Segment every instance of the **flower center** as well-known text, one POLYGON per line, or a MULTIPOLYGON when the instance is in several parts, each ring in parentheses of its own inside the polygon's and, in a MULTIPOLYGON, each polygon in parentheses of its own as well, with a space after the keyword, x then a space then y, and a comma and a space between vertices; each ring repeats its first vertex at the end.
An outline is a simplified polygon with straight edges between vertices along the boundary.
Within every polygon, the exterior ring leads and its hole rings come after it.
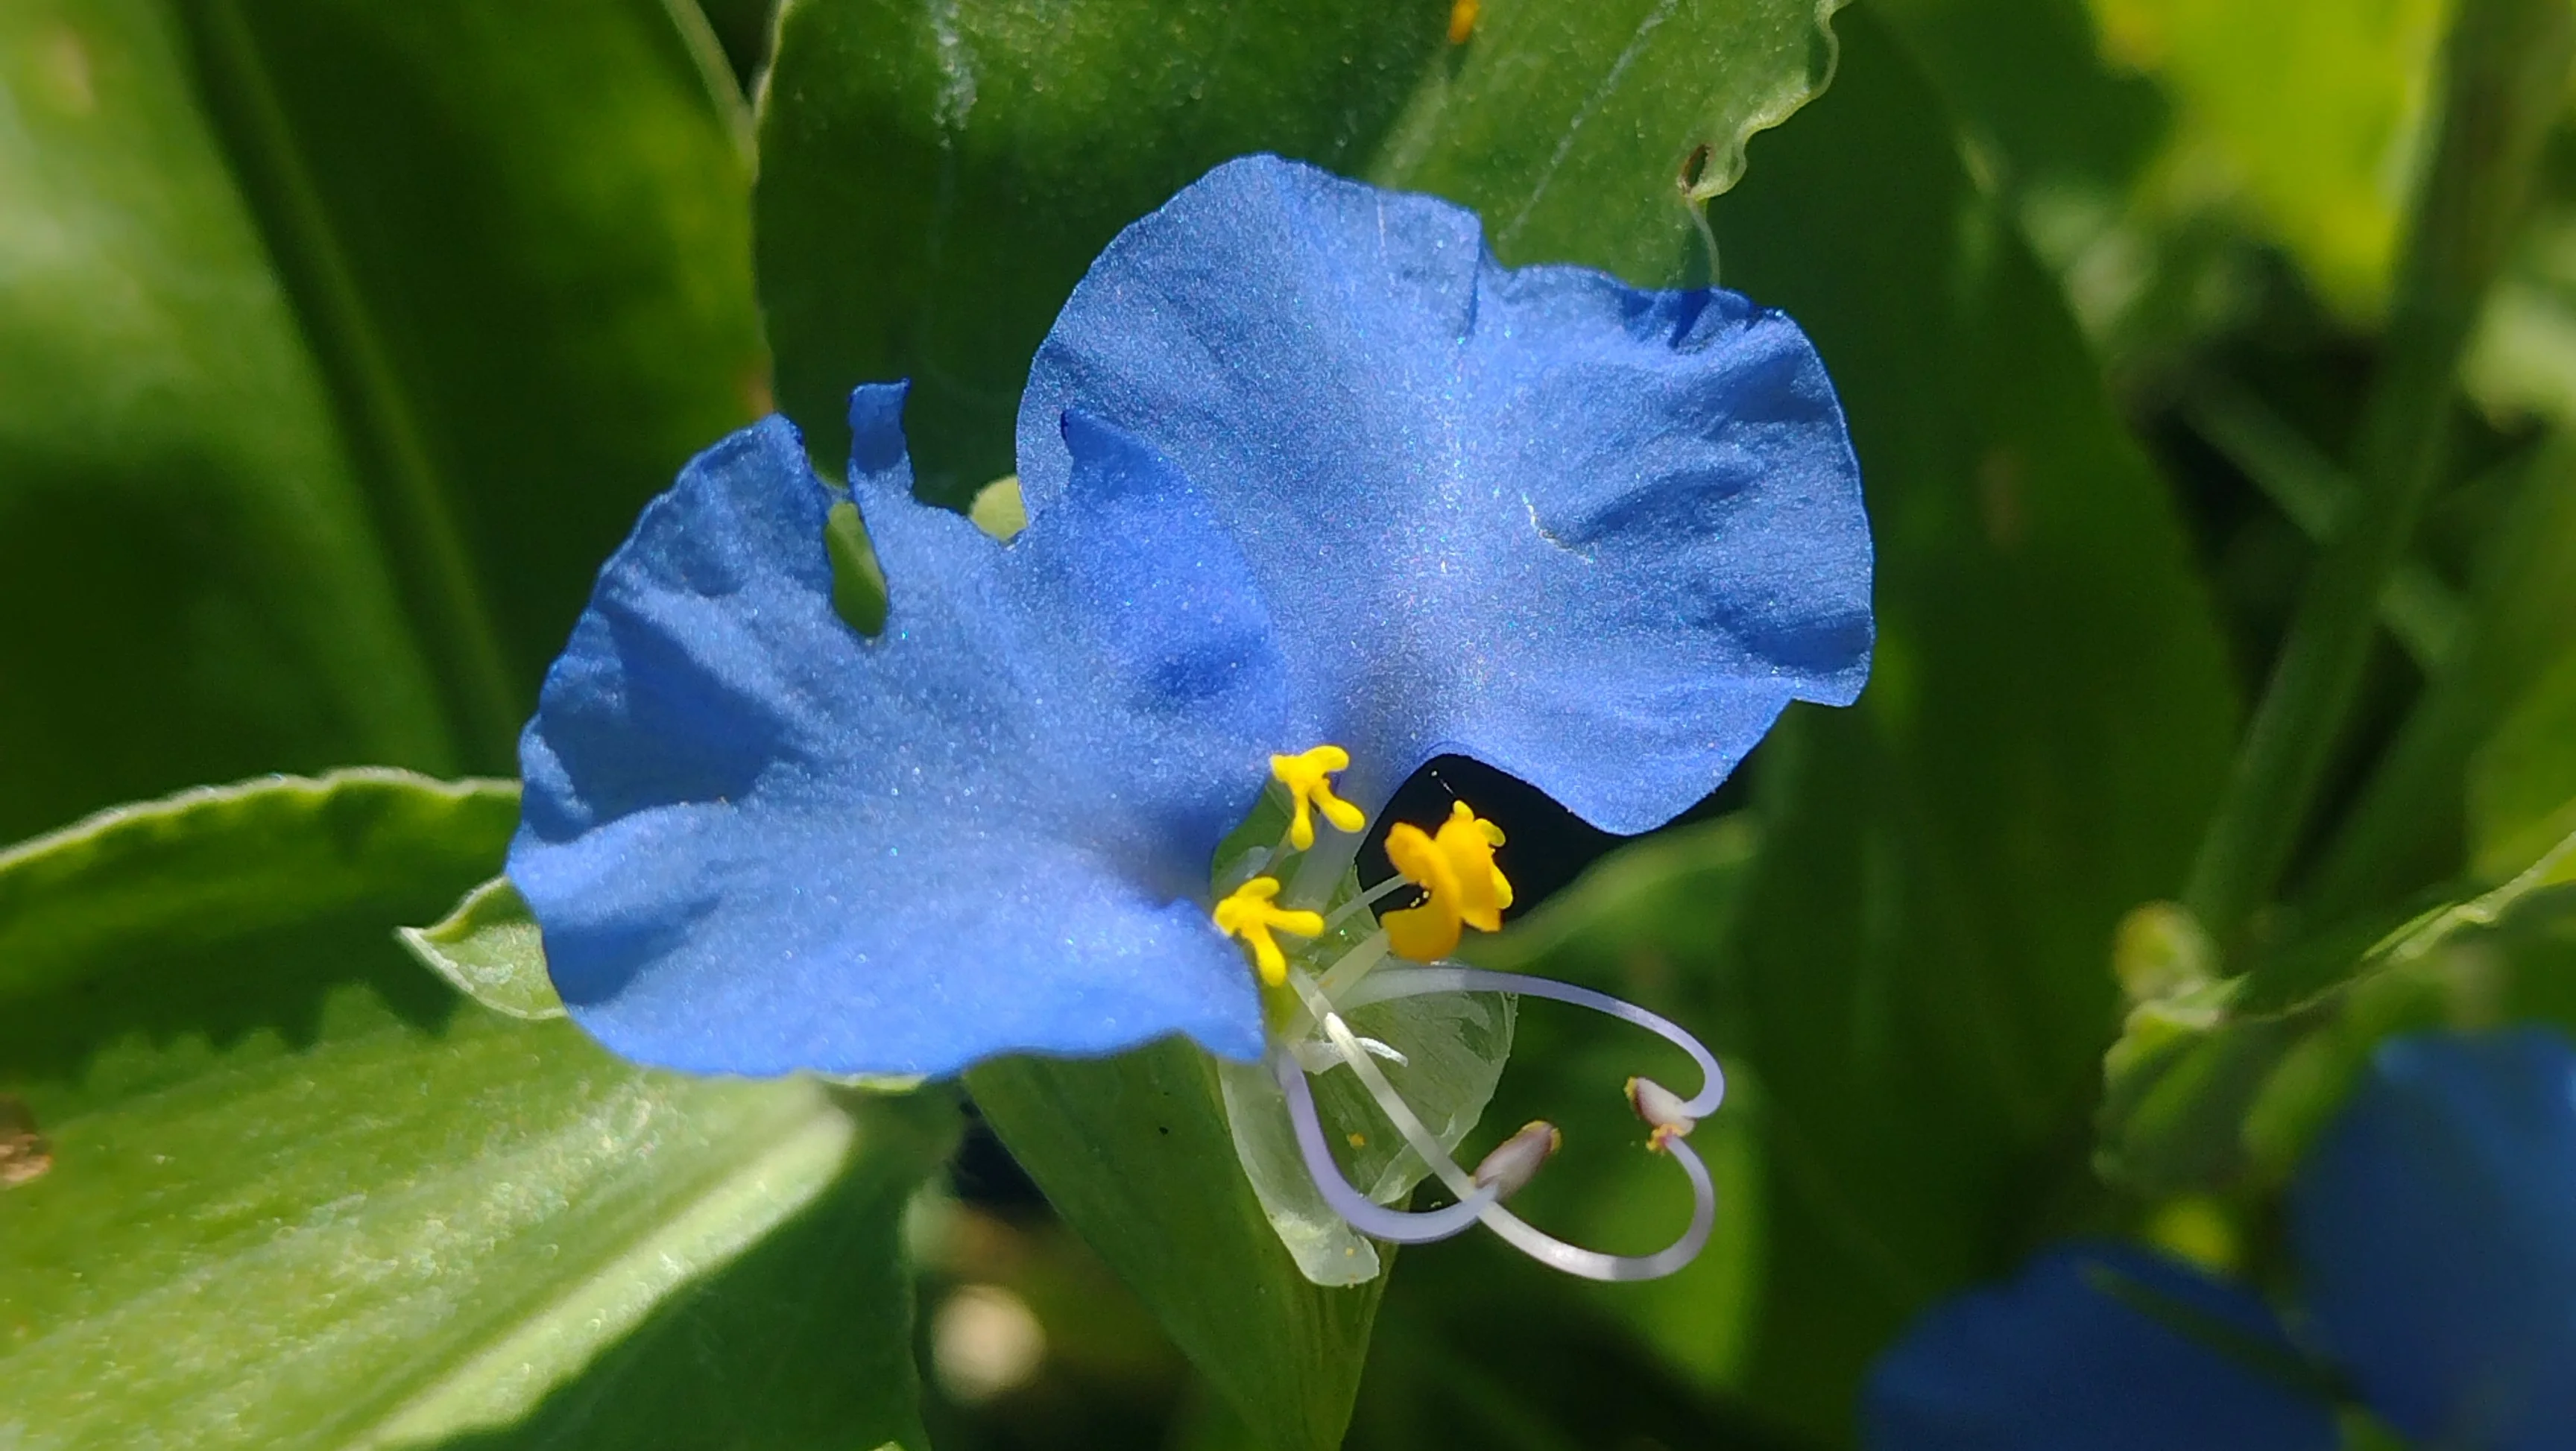
POLYGON ((1690 1034, 1662 1017, 1588 989, 1520 975, 1488 972, 1445 963, 1467 928, 1496 932, 1514 891, 1493 857, 1505 834, 1461 800, 1433 830, 1399 821, 1387 831, 1386 850, 1397 875, 1373 889, 1359 889, 1351 867, 1368 822, 1364 813, 1332 792, 1331 777, 1351 763, 1342 747, 1325 745, 1270 759, 1277 790, 1264 805, 1286 818, 1275 844, 1221 864, 1219 878, 1235 883, 1212 909, 1216 927, 1245 944, 1273 1005, 1270 1064, 1309 1175, 1330 1208, 1363 1234, 1399 1244, 1447 1238, 1480 1221, 1518 1249, 1567 1273, 1609 1281, 1668 1275, 1697 1256, 1713 1226, 1714 1192, 1707 1170, 1682 1137, 1721 1100, 1724 1079, 1712 1054, 1690 1034), (1688 1099, 1641 1077, 1626 1081, 1627 1099, 1649 1127, 1648 1147, 1679 1164, 1693 1187, 1693 1213, 1682 1235, 1663 1251, 1643 1256, 1614 1256, 1566 1244, 1516 1216, 1500 1202, 1529 1181, 1561 1142, 1557 1129, 1542 1121, 1527 1125, 1486 1155, 1473 1172, 1462 1168, 1374 1060, 1407 1061, 1399 1047, 1355 1034, 1343 1015, 1374 1003, 1441 993, 1519 993, 1590 1009, 1646 1029, 1685 1049, 1702 1070, 1702 1088, 1688 1099), (1382 1204, 1353 1188, 1336 1159, 1307 1078, 1347 1066, 1384 1118, 1457 1201, 1444 1208, 1418 1212, 1382 1204), (1388 912, 1380 925, 1361 917, 1379 901, 1408 885, 1423 894, 1419 904, 1388 912), (1390 955, 1433 966, 1384 968, 1390 955), (1317 814, 1338 834, 1327 842, 1316 830, 1317 814), (1279 934, 1307 940, 1283 947, 1279 934))
POLYGON ((1318 910, 1340 892, 1369 821, 1364 812, 1335 794, 1330 778, 1351 764, 1347 750, 1327 743, 1296 754, 1271 756, 1273 779, 1286 798, 1287 827, 1270 852, 1249 854, 1237 871, 1250 871, 1212 910, 1218 929, 1246 944, 1262 983, 1275 989, 1285 984, 1289 959, 1276 934, 1318 938, 1408 885, 1425 894, 1420 905, 1387 913, 1381 930, 1344 951, 1322 974, 1328 994, 1345 988, 1389 953, 1417 962, 1435 962, 1455 951, 1465 927, 1496 932, 1514 896, 1511 884, 1494 861, 1494 850, 1506 840, 1502 829, 1460 800, 1433 832, 1402 821, 1390 827, 1385 846, 1397 876, 1369 891, 1355 893, 1326 919, 1318 910), (1330 850, 1318 852, 1317 814, 1340 835, 1330 850), (1281 879, 1289 857, 1303 858, 1287 885, 1281 879), (1283 906, 1283 897, 1306 905, 1283 906))

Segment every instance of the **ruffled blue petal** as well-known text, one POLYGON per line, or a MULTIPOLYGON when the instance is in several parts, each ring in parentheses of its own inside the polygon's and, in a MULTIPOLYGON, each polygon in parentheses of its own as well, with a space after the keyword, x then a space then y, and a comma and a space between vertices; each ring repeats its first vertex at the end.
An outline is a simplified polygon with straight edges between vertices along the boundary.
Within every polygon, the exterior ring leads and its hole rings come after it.
POLYGON ((1210 854, 1261 789, 1286 708, 1284 661, 1240 556, 1178 473, 1126 435, 1078 417, 1064 424, 1074 464, 1070 496, 1005 549, 957 515, 914 503, 898 419, 901 387, 862 389, 853 401, 854 488, 890 586, 887 626, 871 641, 835 615, 822 531, 829 500, 788 423, 775 417, 729 438, 694 461, 606 567, 521 743, 527 797, 508 872, 538 916, 556 983, 577 1020, 624 1057, 694 1071, 942 1074, 1006 1049, 1097 1054, 1177 1031, 1229 1057, 1256 1057, 1263 1043, 1256 995, 1239 949, 1214 931, 1203 908, 1210 854))
POLYGON ((1445 750, 1470 755, 1527 780, 1604 829, 1631 833, 1657 826, 1713 789, 1793 698, 1847 704, 1862 686, 1869 654, 1871 550, 1854 461, 1837 401, 1815 352, 1792 322, 1728 292, 1644 293, 1576 267, 1503 270, 1486 252, 1473 214, 1426 196, 1386 192, 1266 155, 1224 164, 1113 241, 1072 297, 1035 359, 1018 426, 1022 489, 1035 516, 1058 505, 1071 472, 1055 419, 1074 406, 1147 437, 1200 487, 1241 545, 1278 621, 1298 699, 1297 745, 1329 739, 1354 751, 1347 791, 1372 810, 1416 765, 1445 750))
POLYGON ((2059 1249, 2034 1261, 2011 1284, 1964 1294, 1927 1312, 1876 1364, 1863 1394, 1864 1445, 1875 1451, 2331 1451, 2338 1439, 2329 1406, 2137 1308, 2141 1300, 2165 1305, 2292 1365, 2291 1345, 2267 1307, 2249 1294, 2163 1258, 2112 1245, 2079 1245, 2059 1249))
POLYGON ((2576 1057, 2563 1039, 2542 1029, 2472 1037, 2434 1036, 2394 1039, 2380 1048, 2353 1099, 2311 1152, 2293 1188, 2290 1225, 2317 1337, 2388 1423, 2424 1444, 2518 1451, 2565 1447, 2576 1434, 2576 1057))

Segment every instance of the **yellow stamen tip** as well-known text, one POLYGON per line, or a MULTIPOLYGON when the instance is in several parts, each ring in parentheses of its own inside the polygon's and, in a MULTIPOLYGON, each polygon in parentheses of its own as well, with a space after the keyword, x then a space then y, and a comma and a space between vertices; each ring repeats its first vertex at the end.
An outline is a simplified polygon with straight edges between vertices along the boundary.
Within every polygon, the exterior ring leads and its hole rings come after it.
POLYGON ((1250 879, 1214 905, 1212 915, 1215 926, 1226 935, 1243 941, 1251 948, 1258 975, 1266 985, 1277 986, 1286 981, 1287 961, 1274 936, 1278 931, 1311 938, 1323 932, 1323 916, 1313 911, 1280 908, 1275 901, 1282 887, 1276 878, 1264 876, 1250 879))
POLYGON ((1329 777, 1349 766, 1350 758, 1345 749, 1327 743, 1294 755, 1272 755, 1272 774, 1290 794, 1292 814, 1289 830, 1290 845, 1301 852, 1312 848, 1316 838, 1312 815, 1318 811, 1338 830, 1358 833, 1366 824, 1366 816, 1359 808, 1335 795, 1329 777))

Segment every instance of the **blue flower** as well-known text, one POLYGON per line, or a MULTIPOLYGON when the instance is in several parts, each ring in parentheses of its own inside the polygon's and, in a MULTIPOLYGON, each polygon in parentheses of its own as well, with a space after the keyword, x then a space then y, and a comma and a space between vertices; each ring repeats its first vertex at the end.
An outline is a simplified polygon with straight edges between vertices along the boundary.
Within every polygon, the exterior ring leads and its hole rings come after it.
POLYGON ((2346 1370, 2365 1400, 2394 1427, 2427 1445, 2525 1451, 2567 1446, 2576 1434, 2576 1054, 2553 1032, 2527 1029, 2478 1037, 2428 1036, 2393 1040, 2380 1049, 2351 1103, 2305 1161, 2290 1201, 2290 1227, 2302 1270, 2302 1295, 2320 1349, 2346 1370))
MULTIPOLYGON (((1851 700, 1868 665, 1870 549, 1852 455, 1823 368, 1793 324, 1725 292, 1640 293, 1589 271, 1496 266, 1468 212, 1259 156, 1224 165, 1115 241, 1071 300, 1035 361, 1018 440, 1030 526, 1007 546, 912 498, 897 385, 854 394, 852 488, 889 585, 883 633, 863 639, 835 615, 822 527, 832 500, 784 420, 759 423, 695 460, 607 565, 522 741, 526 810, 508 862, 574 1018, 628 1058, 703 1072, 947 1074, 999 1052, 1105 1053, 1178 1032, 1225 1058, 1272 1061, 1291 1110, 1313 1123, 1297 1052, 1349 1063, 1383 1104, 1393 1096, 1339 1015, 1362 1001, 1506 986, 1602 1009, 1684 1041, 1680 1028, 1590 993, 1452 967, 1371 970, 1389 951, 1428 960, 1511 904, 1493 827, 1462 802, 1449 822, 1390 825, 1389 850, 1424 900, 1373 932, 1350 862, 1397 783, 1438 752, 1463 752, 1522 777, 1608 829, 1652 828, 1712 790, 1791 699, 1851 700), (1211 887, 1214 849, 1268 792, 1298 823, 1211 887)), ((1494 1202, 1536 1163, 1529 1143, 1482 1179, 1428 1146, 1464 1217, 1519 1224, 1494 1202)), ((1689 1042, 1710 1077, 1697 1096, 1636 1090, 1664 1146, 1719 1094, 1713 1059, 1689 1042)), ((1430 1237, 1424 1222, 1353 1200, 1346 1213, 1395 1239, 1430 1237)), ((1637 1264, 1560 1247, 1578 1273, 1635 1274, 1637 1264)))
POLYGON ((2576 1421, 2576 1055, 2555 1033, 2528 1029, 2485 1036, 2435 1035, 2394 1039, 2379 1047, 2354 1095, 2302 1164, 2290 1193, 2290 1239, 2298 1270, 2306 1370, 2262 1301, 2196 1271, 2120 1251, 2064 1250, 2042 1259, 2010 1290, 1976 1292, 1930 1311, 1877 1365, 1867 1391, 1868 1444, 1880 1451, 1976 1446, 2332 1446, 2330 1387, 2343 1383, 2371 1411, 2421 1444, 2475 1451, 2533 1451, 2566 1445, 2576 1421), (2123 1277, 2200 1317, 2140 1314, 2141 1296, 2109 1294, 2090 1266, 2118 1254, 2123 1277))
POLYGON ((891 588, 884 633, 862 639, 836 615, 822 529, 829 502, 791 425, 772 417, 695 459, 606 568, 521 742, 526 802, 508 873, 541 923, 550 971, 571 1013, 608 1047, 634 1060, 699 1072, 945 1074, 1014 1047, 1101 1054, 1176 1031, 1237 1058, 1262 1051, 1258 1001, 1238 952, 1212 928, 1203 905, 1210 852, 1255 799, 1287 709, 1280 648, 1237 554, 1185 482, 1129 437, 1069 416, 1084 504, 1048 512, 1005 550, 958 515, 914 502, 898 421, 901 387, 867 387, 853 395, 853 488, 891 588))
POLYGON ((1112 241, 1037 352, 1019 416, 1020 482, 1033 513, 1067 496, 1072 464, 1056 420, 1076 408, 1147 437, 1199 488, 1240 546, 1280 628, 1295 693, 1294 733, 1350 749, 1352 799, 1373 812, 1415 767, 1442 751, 1471 756, 1519 777, 1609 832, 1658 827, 1714 790, 1792 699, 1847 705, 1860 691, 1869 662, 1871 546, 1841 409, 1814 350, 1790 319, 1724 291, 1642 292, 1580 267, 1501 268, 1486 250, 1474 214, 1427 196, 1385 192, 1270 156, 1225 164, 1112 241))

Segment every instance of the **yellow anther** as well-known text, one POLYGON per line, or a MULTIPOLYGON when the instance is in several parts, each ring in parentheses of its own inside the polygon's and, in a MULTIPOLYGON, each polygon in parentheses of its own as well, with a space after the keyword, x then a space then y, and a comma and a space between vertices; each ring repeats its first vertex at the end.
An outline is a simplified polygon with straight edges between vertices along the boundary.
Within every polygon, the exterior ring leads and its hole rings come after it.
POLYGON ((1500 929, 1500 914, 1514 900, 1511 885, 1494 862, 1494 849, 1504 843, 1504 833, 1495 823, 1478 817, 1460 801, 1434 834, 1404 822, 1390 828, 1385 845, 1391 863, 1400 874, 1426 891, 1429 899, 1419 906, 1385 914, 1382 922, 1394 954, 1426 963, 1449 955, 1457 946, 1463 925, 1490 932, 1500 929))
POLYGON ((1283 909, 1274 901, 1282 887, 1276 878, 1264 876, 1249 880, 1215 905, 1212 918, 1220 931, 1250 944, 1262 982, 1275 987, 1286 981, 1287 961, 1273 934, 1280 931, 1310 937, 1323 932, 1324 918, 1315 911, 1283 909))
POLYGON ((1289 831, 1291 845, 1300 852, 1313 848, 1316 836, 1311 813, 1319 808, 1332 825, 1343 832, 1358 832, 1367 824, 1362 810, 1335 795, 1328 777, 1348 767, 1350 758, 1346 750, 1326 743, 1296 755, 1272 755, 1271 764, 1274 775, 1291 794, 1294 809, 1289 831))

